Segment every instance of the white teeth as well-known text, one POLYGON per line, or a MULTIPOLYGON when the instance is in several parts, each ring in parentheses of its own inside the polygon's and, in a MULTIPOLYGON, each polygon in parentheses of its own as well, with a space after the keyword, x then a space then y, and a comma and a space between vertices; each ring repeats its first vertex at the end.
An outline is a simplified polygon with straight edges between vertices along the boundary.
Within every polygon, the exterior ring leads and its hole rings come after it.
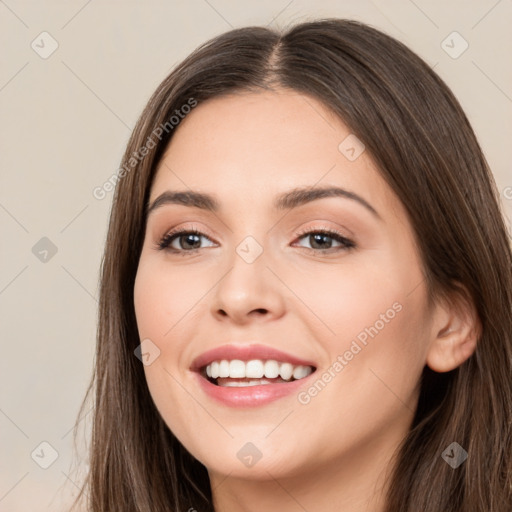
POLYGON ((313 368, 309 366, 295 365, 287 362, 281 363, 275 360, 267 360, 265 361, 256 359, 245 362, 240 360, 226 360, 214 361, 205 367, 207 377, 214 379, 221 378, 244 379, 261 379, 241 382, 239 381, 223 384, 234 387, 271 383, 272 382, 264 379, 275 379, 279 377, 285 381, 302 379, 312 373, 313 368))
POLYGON ((260 360, 251 360, 246 363, 246 378, 256 378, 258 379, 263 377, 265 373, 264 370, 264 363, 260 360))
POLYGON ((229 377, 230 373, 230 366, 229 361, 225 360, 221 360, 219 364, 219 377, 223 378, 228 377, 229 377))
POLYGON ((232 378, 244 378, 246 377, 246 373, 245 364, 243 361, 239 360, 232 360, 229 364, 229 377, 232 378))
POLYGON ((223 382, 221 385, 225 387, 247 387, 251 386, 260 385, 271 384, 272 382, 268 380, 262 379, 259 379, 255 380, 246 381, 240 382, 242 381, 223 382))
POLYGON ((279 364, 277 361, 273 360, 269 360, 265 362, 264 367, 265 377, 268 378, 274 378, 278 377, 279 373, 279 364))
POLYGON ((293 371, 293 375, 294 379, 301 379, 309 375, 312 371, 310 367, 304 366, 296 366, 293 371))
POLYGON ((288 380, 292 377, 294 368, 292 364, 290 363, 283 363, 280 365, 280 369, 279 373, 280 377, 284 380, 288 380))

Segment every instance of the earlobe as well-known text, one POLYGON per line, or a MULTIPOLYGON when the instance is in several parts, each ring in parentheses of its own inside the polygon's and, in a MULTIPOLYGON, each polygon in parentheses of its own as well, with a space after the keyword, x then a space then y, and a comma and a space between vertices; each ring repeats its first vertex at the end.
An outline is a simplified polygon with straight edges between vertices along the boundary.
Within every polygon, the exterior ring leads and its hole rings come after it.
POLYGON ((458 297, 451 297, 451 301, 444 301, 443 305, 436 306, 435 321, 433 327, 433 333, 430 346, 427 355, 426 363, 433 371, 441 373, 450 371, 458 367, 466 361, 475 352, 480 332, 480 323, 475 307, 457 293, 458 297))

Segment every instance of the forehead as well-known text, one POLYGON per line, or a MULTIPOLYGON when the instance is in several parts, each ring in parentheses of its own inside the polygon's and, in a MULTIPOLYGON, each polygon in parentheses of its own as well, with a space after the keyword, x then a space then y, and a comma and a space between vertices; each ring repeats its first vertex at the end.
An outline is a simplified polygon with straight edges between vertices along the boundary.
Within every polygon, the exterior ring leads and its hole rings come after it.
POLYGON ((207 192, 218 197, 221 202, 239 199, 240 205, 248 206, 247 198, 263 199, 297 187, 339 186, 362 195, 376 207, 397 200, 381 176, 369 155, 364 150, 357 158, 353 158, 363 147, 342 120, 316 99, 293 91, 281 90, 233 94, 209 100, 195 107, 179 125, 159 164, 150 195, 150 201, 166 190, 189 189, 207 192), (355 150, 346 154, 347 147, 355 150))

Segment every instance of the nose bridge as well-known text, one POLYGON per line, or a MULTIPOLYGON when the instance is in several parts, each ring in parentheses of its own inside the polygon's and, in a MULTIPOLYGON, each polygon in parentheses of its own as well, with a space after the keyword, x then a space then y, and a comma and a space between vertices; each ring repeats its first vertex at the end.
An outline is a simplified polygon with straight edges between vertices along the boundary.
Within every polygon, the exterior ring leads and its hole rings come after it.
POLYGON ((255 311, 273 316, 282 314, 284 306, 282 294, 276 279, 266 266, 269 262, 269 251, 264 248, 263 231, 259 241, 252 235, 246 235, 233 249, 233 253, 227 258, 229 269, 216 287, 212 306, 214 314, 224 314, 235 320, 240 321, 247 317, 250 313, 255 311))

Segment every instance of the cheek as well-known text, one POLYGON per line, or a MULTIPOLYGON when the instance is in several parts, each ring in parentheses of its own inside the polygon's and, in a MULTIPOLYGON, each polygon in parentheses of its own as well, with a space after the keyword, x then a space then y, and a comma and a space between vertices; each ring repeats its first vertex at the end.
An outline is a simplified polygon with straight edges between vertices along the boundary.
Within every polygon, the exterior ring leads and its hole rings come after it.
POLYGON ((336 427, 337 421, 355 420, 354 428, 362 420, 371 424, 375 422, 389 422, 414 408, 420 376, 425 363, 428 340, 429 324, 427 316, 426 292, 418 266, 383 265, 379 267, 367 265, 364 270, 353 268, 339 279, 339 285, 325 281, 325 294, 329 299, 319 298, 316 304, 318 316, 323 318, 334 334, 326 332, 322 337, 328 354, 328 366, 323 368, 318 377, 321 382, 301 396, 301 403, 309 403, 315 410, 316 418, 329 409, 330 415, 324 420, 336 427), (339 401, 342 396, 342 405, 335 413, 330 405, 339 401))
MULTIPOLYGON (((296 273, 302 277, 295 282, 294 289, 299 297, 307 297, 307 305, 314 314, 308 323, 314 337, 321 343, 326 354, 324 370, 325 379, 320 378, 335 395, 347 389, 355 390, 351 397, 343 395, 347 406, 349 401, 359 414, 364 410, 370 414, 380 409, 380 405, 396 401, 395 393, 404 401, 413 400, 421 372, 424 367, 428 345, 429 321, 427 314, 427 301, 424 280, 419 262, 413 253, 402 250, 383 253, 372 252, 367 258, 355 258, 337 267, 325 267, 309 277, 306 272, 296 273), (389 401, 381 399, 383 393, 387 395, 389 401)), ((322 395, 328 403, 334 397, 320 383, 317 388, 323 390, 317 393, 312 389, 313 396, 322 395)), ((318 405, 325 400, 318 398, 318 405)))
POLYGON ((163 343, 174 335, 174 329, 201 298, 205 291, 199 278, 195 279, 194 273, 181 271, 177 268, 173 268, 164 262, 153 260, 141 260, 135 280, 134 293, 134 303, 139 333, 142 337, 154 338, 155 343, 163 343))
MULTIPOLYGON (((285 271, 285 280, 297 297, 301 298, 310 311, 302 316, 302 320, 307 320, 311 328, 315 330, 315 337, 332 349, 343 349, 346 341, 359 337, 362 341, 369 336, 368 331, 375 332, 374 326, 379 332, 387 329, 390 324, 397 323, 396 319, 409 299, 410 283, 416 279, 420 282, 421 278, 414 268, 398 270, 388 263, 383 255, 373 255, 364 258, 348 258, 339 265, 319 265, 314 272, 306 268, 294 268, 285 271)), ((307 312, 302 305, 301 309, 307 312)))
POLYGON ((189 359, 190 342, 197 330, 197 324, 192 320, 199 309, 201 316, 205 314, 199 301, 206 291, 201 286, 201 280, 194 281, 194 274, 174 269, 162 262, 143 257, 140 262, 134 285, 134 302, 138 331, 141 340, 148 339, 155 345, 158 356, 153 358, 150 364, 143 366, 148 388, 155 406, 168 426, 179 439, 187 441, 191 435, 189 425, 199 421, 190 407, 190 396, 186 390, 190 388, 184 361, 189 359))
POLYGON ((200 299, 205 295, 204 280, 200 279, 199 274, 171 268, 163 262, 141 258, 134 286, 134 304, 137 324, 140 340, 150 340, 148 346, 156 355, 150 364, 144 366, 148 386, 157 406, 162 400, 167 399, 172 394, 176 403, 180 403, 184 400, 179 393, 180 385, 187 377, 188 368, 187 363, 191 360, 192 341, 198 332, 198 317, 207 314, 200 299))
MULTIPOLYGON (((328 353, 327 364, 321 368, 316 379, 307 387, 303 389, 297 399, 300 404, 297 417, 302 416, 301 427, 305 437, 318 438, 317 425, 322 424, 322 439, 330 439, 329 444, 319 438, 314 447, 317 458, 330 457, 335 453, 340 454, 351 447, 358 446, 370 448, 376 440, 389 436, 395 436, 407 430, 416 406, 419 379, 425 363, 426 332, 424 328, 425 317, 421 292, 410 294, 406 287, 382 288, 365 288, 360 282, 349 287, 350 281, 346 281, 347 287, 343 293, 338 292, 339 304, 329 306, 333 315, 324 317, 337 335, 323 334, 324 346, 328 353), (315 422, 309 422, 306 418, 315 418, 315 422)), ((284 431, 280 442, 286 443, 284 431)), ((326 303, 325 315, 330 311, 326 303)))

